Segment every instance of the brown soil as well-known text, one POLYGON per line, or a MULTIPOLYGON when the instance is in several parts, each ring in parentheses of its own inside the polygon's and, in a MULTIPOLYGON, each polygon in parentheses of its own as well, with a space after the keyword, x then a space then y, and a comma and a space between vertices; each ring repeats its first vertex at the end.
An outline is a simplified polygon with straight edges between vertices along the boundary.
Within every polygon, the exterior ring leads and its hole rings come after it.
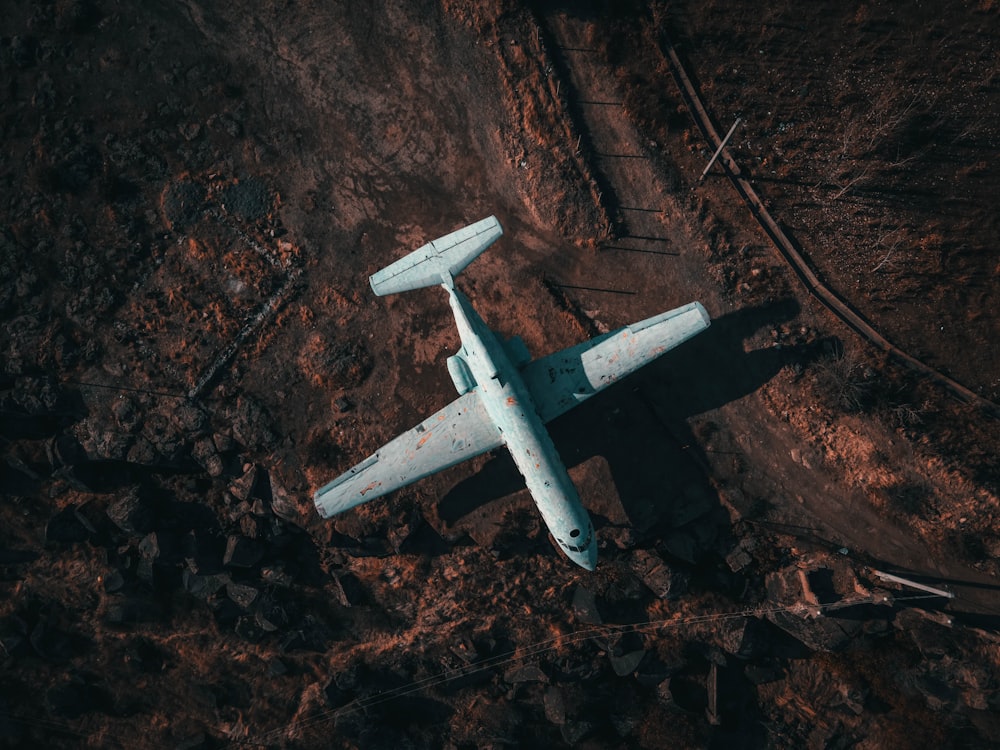
POLYGON ((0 492, 0 744, 12 747, 337 747, 990 746, 998 741, 999 423, 988 405, 968 404, 865 343, 808 294, 719 170, 697 180, 712 151, 690 119, 664 52, 672 40, 719 131, 743 117, 729 151, 821 279, 897 346, 995 404, 1000 397, 995 192, 998 15, 991 3, 904 12, 889 4, 759 6, 704 3, 578 4, 453 0, 437 3, 155 3, 144 6, 64 0, 11 5, 1 34, 0 335, 0 492), (417 245, 494 212, 507 233, 459 279, 484 318, 504 336, 519 335, 536 356, 698 298, 714 317, 708 332, 553 424, 552 434, 596 524, 602 559, 595 574, 576 569, 553 548, 512 463, 501 454, 471 461, 327 522, 311 509, 312 491, 454 397, 443 360, 459 342, 439 290, 374 299, 366 276, 417 245), (957 594, 950 600, 885 586, 872 569, 894 571, 957 594))

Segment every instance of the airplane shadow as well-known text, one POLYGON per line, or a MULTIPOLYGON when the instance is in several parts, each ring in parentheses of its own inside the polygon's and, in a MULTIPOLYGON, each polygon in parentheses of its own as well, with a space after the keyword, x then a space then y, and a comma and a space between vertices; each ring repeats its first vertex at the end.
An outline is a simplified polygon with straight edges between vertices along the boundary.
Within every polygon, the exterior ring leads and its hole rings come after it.
MULTIPOLYGON (((598 455, 604 458, 630 527, 641 537, 659 536, 721 508, 707 473, 709 465, 686 420, 749 394, 771 379, 783 366, 817 357, 820 347, 744 349, 744 340, 760 329, 792 319, 800 309, 793 299, 741 310, 716 318, 705 332, 549 424, 550 435, 569 470, 598 455)), ((523 489, 524 483, 508 453, 501 449, 476 474, 458 483, 438 503, 438 516, 450 526, 485 504, 523 489)), ((580 488, 583 502, 590 510, 597 528, 611 524, 606 498, 587 497, 585 488, 580 488)), ((683 559, 696 552, 681 543, 676 552, 683 559)))

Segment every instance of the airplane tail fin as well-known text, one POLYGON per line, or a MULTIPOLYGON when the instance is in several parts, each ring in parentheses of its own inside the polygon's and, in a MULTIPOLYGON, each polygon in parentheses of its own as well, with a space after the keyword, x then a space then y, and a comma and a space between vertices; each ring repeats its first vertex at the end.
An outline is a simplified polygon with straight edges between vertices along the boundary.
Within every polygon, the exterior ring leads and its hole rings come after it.
POLYGON ((376 295, 381 296, 443 283, 448 284, 480 254, 502 235, 502 228, 494 215, 433 241, 421 247, 369 277, 371 286, 376 295))

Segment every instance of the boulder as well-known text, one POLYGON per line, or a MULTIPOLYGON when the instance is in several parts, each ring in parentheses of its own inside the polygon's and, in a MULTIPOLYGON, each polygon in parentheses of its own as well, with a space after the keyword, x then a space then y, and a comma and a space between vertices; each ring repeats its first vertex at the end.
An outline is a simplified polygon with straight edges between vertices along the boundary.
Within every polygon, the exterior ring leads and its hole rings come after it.
POLYGON ((659 599, 676 599, 687 590, 688 578, 686 573, 672 568, 665 563, 656 553, 649 550, 640 549, 634 551, 629 559, 630 567, 642 581, 659 599))
POLYGON ((228 567, 245 568, 250 568, 259 563, 264 553, 264 547, 256 540, 237 535, 229 535, 223 560, 223 564, 228 567))
POLYGON ((82 542, 87 540, 96 533, 96 529, 79 511, 78 506, 70 505, 53 515, 46 525, 45 536, 46 542, 68 544, 82 542))
POLYGON ((127 534, 139 536, 148 533, 153 529, 155 520, 153 511, 142 495, 142 490, 138 485, 134 485, 110 502, 106 511, 109 518, 117 527, 127 534))

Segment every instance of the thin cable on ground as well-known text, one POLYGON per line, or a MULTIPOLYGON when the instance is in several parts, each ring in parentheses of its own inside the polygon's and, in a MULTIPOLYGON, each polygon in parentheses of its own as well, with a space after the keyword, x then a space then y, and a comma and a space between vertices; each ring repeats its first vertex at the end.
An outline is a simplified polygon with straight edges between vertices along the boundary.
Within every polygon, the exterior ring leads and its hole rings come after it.
POLYGON ((887 603, 872 596, 832 603, 811 605, 800 603, 779 606, 750 608, 741 611, 695 615, 685 618, 656 620, 642 623, 594 625, 563 635, 544 640, 470 665, 455 668, 411 682, 383 693, 357 699, 343 706, 324 710, 310 717, 293 721, 255 737, 233 741, 228 747, 263 745, 286 736, 289 732, 306 730, 351 714, 424 690, 514 663, 523 662, 551 651, 601 636, 635 633, 654 633, 658 630, 731 619, 762 616, 780 612, 811 612, 820 613, 866 604, 893 604, 941 597, 927 594, 904 597, 895 597, 887 603))

